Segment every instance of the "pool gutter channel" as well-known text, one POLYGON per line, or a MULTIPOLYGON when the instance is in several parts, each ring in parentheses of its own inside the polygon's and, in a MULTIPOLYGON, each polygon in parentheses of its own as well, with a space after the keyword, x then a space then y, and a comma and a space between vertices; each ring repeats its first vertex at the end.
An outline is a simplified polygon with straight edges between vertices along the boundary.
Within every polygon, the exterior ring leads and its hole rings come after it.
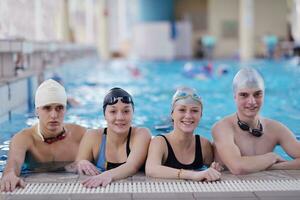
POLYGON ((16 189, 14 192, 2 193, 8 195, 41 195, 64 194, 107 194, 120 193, 124 194, 141 193, 190 193, 213 192, 248 192, 271 191, 300 191, 300 180, 224 180, 226 181, 208 182, 177 181, 163 182, 119 182, 113 183, 105 187, 89 188, 83 187, 79 182, 51 183, 28 183, 24 189, 16 189))

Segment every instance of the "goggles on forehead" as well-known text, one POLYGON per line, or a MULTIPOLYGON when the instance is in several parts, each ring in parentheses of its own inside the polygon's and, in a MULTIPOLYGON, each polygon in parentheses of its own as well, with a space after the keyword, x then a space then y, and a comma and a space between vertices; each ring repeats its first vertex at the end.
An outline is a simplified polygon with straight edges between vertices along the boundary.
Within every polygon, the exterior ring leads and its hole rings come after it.
POLYGON ((131 97, 127 96, 122 96, 124 97, 114 97, 108 98, 106 104, 109 105, 113 105, 117 103, 119 99, 120 100, 122 100, 120 101, 126 104, 133 104, 133 101, 131 97))
POLYGON ((185 99, 189 97, 190 97, 194 100, 200 103, 201 105, 202 103, 200 96, 199 96, 195 93, 191 94, 186 92, 180 91, 176 94, 176 95, 174 99, 173 104, 177 101, 181 99, 185 99))

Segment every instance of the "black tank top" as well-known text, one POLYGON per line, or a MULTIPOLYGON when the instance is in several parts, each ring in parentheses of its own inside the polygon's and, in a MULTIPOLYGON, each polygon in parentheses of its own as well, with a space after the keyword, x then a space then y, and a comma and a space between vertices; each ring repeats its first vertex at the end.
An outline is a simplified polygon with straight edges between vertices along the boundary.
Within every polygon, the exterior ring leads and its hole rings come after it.
POLYGON ((195 135, 195 157, 194 161, 190 164, 183 164, 181 163, 177 160, 171 145, 170 144, 167 139, 164 135, 160 135, 158 136, 162 136, 165 140, 167 144, 168 152, 168 156, 165 163, 163 164, 166 166, 178 169, 198 170, 203 167, 203 161, 201 145, 200 137, 199 135, 195 135))
MULTIPOLYGON (((126 146, 126 151, 127 157, 129 156, 130 152, 130 145, 129 147, 130 143, 131 131, 131 126, 128 133, 128 134, 126 146)), ((120 163, 114 163, 107 161, 107 164, 106 169, 108 170, 118 167, 126 162, 120 163)), ((104 129, 104 134, 107 135, 107 128, 104 129)))

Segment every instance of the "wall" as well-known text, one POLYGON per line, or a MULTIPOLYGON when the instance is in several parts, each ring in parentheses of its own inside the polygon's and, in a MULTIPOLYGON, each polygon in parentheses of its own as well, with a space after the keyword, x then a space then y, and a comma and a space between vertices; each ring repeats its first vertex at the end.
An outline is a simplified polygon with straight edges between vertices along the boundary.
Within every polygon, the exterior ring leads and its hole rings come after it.
POLYGON ((159 22, 153 22, 141 23, 135 26, 133 32, 134 33, 133 40, 133 54, 139 58, 144 59, 159 59, 168 60, 178 58, 192 58, 192 47, 191 43, 192 35, 192 31, 190 23, 184 21, 173 24, 167 21, 161 21, 159 22), (176 37, 171 37, 174 33, 174 29, 176 29, 176 37))
POLYGON ((0 40, 0 103, 0 121, 10 120, 13 113, 21 111, 26 111, 27 109, 32 107, 34 92, 37 86, 42 80, 44 76, 44 69, 51 69, 65 63, 89 56, 96 56, 96 50, 93 46, 70 44, 72 43, 37 42, 14 40, 0 40))
POLYGON ((289 5, 289 7, 291 11, 291 15, 289 16, 289 20, 291 24, 291 33, 297 45, 300 45, 300 11, 299 13, 300 7, 300 1, 298 0, 293 0, 289 5))
POLYGON ((268 32, 272 33, 284 39, 287 35, 287 14, 288 10, 287 6, 286 1, 280 0, 256 0, 254 5, 255 11, 254 15, 255 25, 255 35, 257 36, 261 36, 267 33, 268 32))
POLYGON ((187 21, 191 24, 192 28, 192 41, 189 41, 192 43, 194 51, 195 51, 197 47, 197 43, 198 43, 201 37, 206 31, 208 27, 208 8, 207 10, 208 4, 208 0, 179 0, 175 1, 175 17, 177 21, 187 21))
MULTIPOLYGON (((238 31, 239 25, 239 0, 208 0, 208 33, 216 37, 217 39, 217 45, 215 51, 215 57, 231 57, 237 54, 239 46, 239 35, 238 31)), ((262 48, 261 37, 268 32, 273 33, 282 38, 286 38, 287 32, 287 18, 288 10, 286 1, 282 0, 254 0, 254 44, 254 48, 255 54, 259 54, 262 48)))
POLYGON ((232 57, 237 52, 238 46, 238 31, 239 9, 239 0, 209 0, 208 5, 208 34, 212 35, 212 36, 216 37, 217 41, 215 51, 215 57, 232 57))
POLYGON ((255 52, 260 53, 262 48, 262 38, 265 34, 269 33, 277 35, 280 39, 286 39, 288 31, 287 18, 288 9, 286 1, 280 0, 255 0, 254 5, 254 27, 255 31, 254 35, 255 43, 255 52))
POLYGON ((59 14, 61 11, 62 0, 54 0, 50 1, 46 0, 41 0, 37 1, 33 0, 0 0, 0 38, 4 39, 9 38, 23 38, 29 40, 51 40, 53 41, 62 39, 62 35, 57 32, 59 18, 59 14))
POLYGON ((139 21, 144 22, 163 21, 173 21, 174 19, 174 0, 139 0, 138 3, 139 17, 138 15, 139 21))
POLYGON ((29 95, 29 81, 33 81, 32 80, 31 78, 24 78, 26 79, 21 79, 14 82, 8 83, 9 84, 0 85, 1 100, 0 109, 0 122, 5 121, 10 119, 10 115, 11 115, 15 112, 23 112, 27 110, 29 105, 28 104, 28 99, 30 99, 29 95))

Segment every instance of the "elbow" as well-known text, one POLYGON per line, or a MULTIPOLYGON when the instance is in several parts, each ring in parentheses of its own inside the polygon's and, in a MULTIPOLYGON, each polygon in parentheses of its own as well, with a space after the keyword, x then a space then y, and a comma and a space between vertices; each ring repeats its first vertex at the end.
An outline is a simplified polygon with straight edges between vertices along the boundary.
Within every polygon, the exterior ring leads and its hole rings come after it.
POLYGON ((152 168, 146 165, 145 168, 145 172, 146 176, 151 177, 153 177, 154 171, 151 169, 152 168))
POLYGON ((146 165, 145 168, 145 172, 146 176, 151 177, 156 177, 156 172, 155 167, 148 165, 146 165))
POLYGON ((132 169, 132 170, 134 174, 138 172, 141 166, 134 166, 132 169))
POLYGON ((139 170, 141 166, 141 165, 134 164, 129 167, 130 169, 130 173, 133 174, 137 173, 139 170))
POLYGON ((230 166, 228 166, 228 168, 233 175, 240 175, 247 174, 247 170, 240 164, 233 164, 230 166))

